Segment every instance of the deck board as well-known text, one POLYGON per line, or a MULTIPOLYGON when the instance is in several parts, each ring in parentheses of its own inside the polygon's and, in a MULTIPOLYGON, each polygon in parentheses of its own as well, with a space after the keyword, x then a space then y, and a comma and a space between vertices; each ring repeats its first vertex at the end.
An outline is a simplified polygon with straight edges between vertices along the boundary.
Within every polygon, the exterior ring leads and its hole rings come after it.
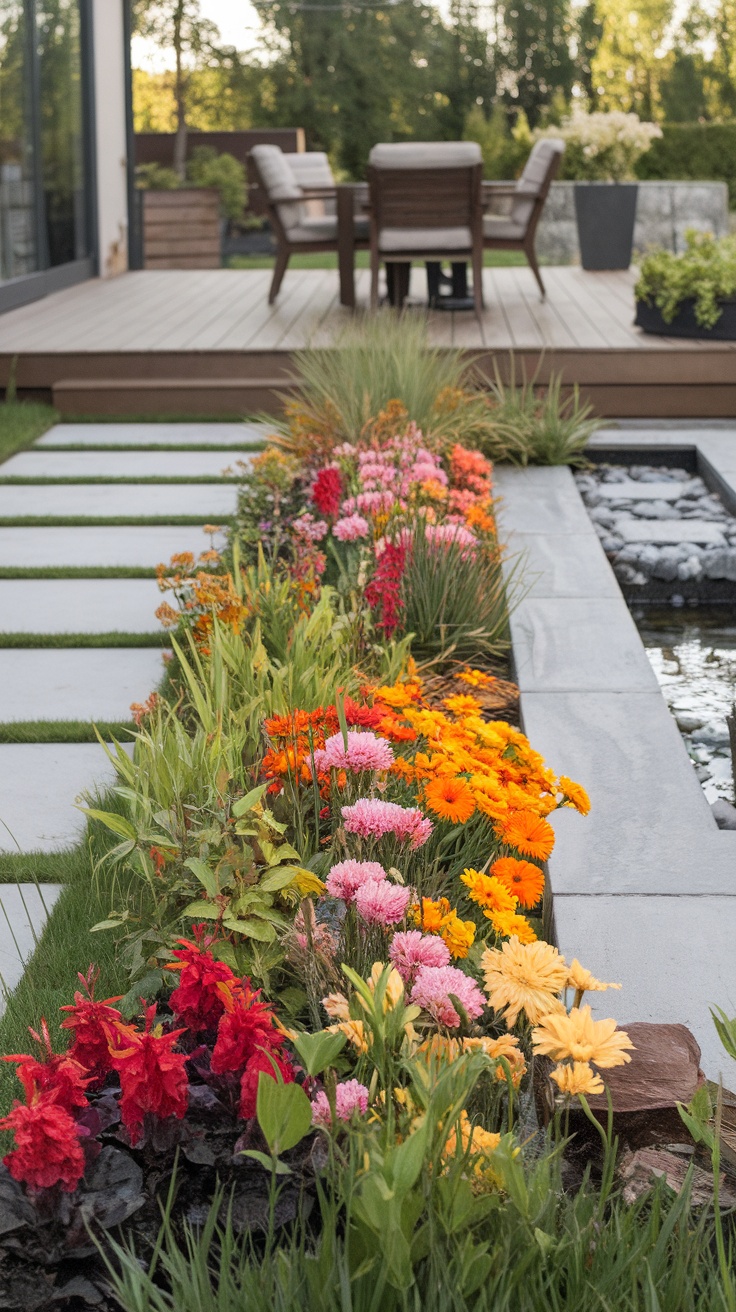
MULTIPOLYGON (((177 408, 250 413, 270 404, 269 393, 293 372, 292 353, 309 345, 338 345, 347 328, 369 313, 369 272, 356 270, 356 316, 339 304, 337 270, 288 269, 275 305, 267 302, 271 269, 256 270, 138 271, 110 280, 90 280, 0 316, 0 388, 8 377, 16 355, 20 393, 54 395, 80 380, 74 404, 81 404, 84 386, 94 390, 78 413, 124 414, 126 406, 139 401, 134 384, 144 379, 150 404, 178 413, 177 408), (190 404, 183 394, 187 384, 197 392, 190 404), (122 380, 114 397, 114 381, 122 380)), ((481 353, 486 372, 497 363, 503 375, 561 372, 566 388, 576 383, 590 402, 607 415, 732 415, 736 410, 736 343, 647 336, 633 325, 636 271, 588 273, 577 267, 547 267, 543 272, 548 296, 542 301, 530 269, 519 266, 485 268, 483 313, 426 311, 426 278, 422 266, 413 267, 407 314, 425 316, 430 344, 481 353)), ((68 413, 75 413, 73 405, 58 397, 68 413)))

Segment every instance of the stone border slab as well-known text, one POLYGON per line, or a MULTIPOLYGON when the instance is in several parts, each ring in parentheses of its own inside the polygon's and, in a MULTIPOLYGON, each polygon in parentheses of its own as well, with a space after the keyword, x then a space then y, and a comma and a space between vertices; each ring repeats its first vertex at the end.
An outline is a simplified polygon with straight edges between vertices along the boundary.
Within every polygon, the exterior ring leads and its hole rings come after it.
MULTIPOLYGON (((27 853, 57 851, 74 846, 82 836, 86 822, 84 815, 74 807, 82 793, 103 790, 115 781, 115 771, 98 743, 73 743, 55 744, 25 743, 20 744, 0 744, 0 852, 11 853, 20 850, 27 853)), ((0 921, 0 943, 4 937, 0 921)), ((132 744, 124 745, 132 753, 132 744)), ((0 884, 0 897, 5 886, 0 884)))
MULTIPOLYGON (((509 571, 515 552, 527 552, 537 571, 524 579, 529 590, 511 617, 514 664, 521 691, 521 721, 532 742, 553 768, 580 781, 591 795, 592 811, 586 818, 566 809, 552 818, 558 837, 548 866, 557 940, 567 957, 577 956, 600 977, 623 982, 621 995, 589 998, 597 1014, 614 1014, 618 1019, 681 1020, 690 1025, 704 1051, 708 1075, 714 1076, 724 1065, 707 1008, 717 1004, 736 1010, 736 973, 731 965, 736 934, 736 837, 718 830, 655 679, 645 651, 568 468, 520 470, 498 466, 494 474, 501 499, 498 515, 502 538, 509 544, 509 571), (577 556, 583 597, 570 596, 577 556), (717 919, 718 935, 715 949, 710 930, 717 919)), ((620 449, 652 446, 650 431, 619 431, 620 449)), ((687 445, 682 432, 658 431, 655 446, 687 445)), ((612 431, 597 435, 592 446, 611 447, 612 431)), ((708 435, 725 443, 723 433, 708 435)))

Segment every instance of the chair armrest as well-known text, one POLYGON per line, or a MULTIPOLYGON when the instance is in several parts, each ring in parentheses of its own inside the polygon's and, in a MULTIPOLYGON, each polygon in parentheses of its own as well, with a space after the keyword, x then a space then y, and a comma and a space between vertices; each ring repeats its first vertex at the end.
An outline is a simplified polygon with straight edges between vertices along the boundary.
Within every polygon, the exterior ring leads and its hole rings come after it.
POLYGON ((336 185, 320 187, 306 187, 302 188, 302 194, 299 200, 326 199, 335 199, 336 195, 336 185))
POLYGON ((483 198, 488 199, 499 196, 513 196, 517 195, 517 187, 515 183, 502 181, 498 182, 492 181, 484 181, 482 184, 482 190, 483 198))

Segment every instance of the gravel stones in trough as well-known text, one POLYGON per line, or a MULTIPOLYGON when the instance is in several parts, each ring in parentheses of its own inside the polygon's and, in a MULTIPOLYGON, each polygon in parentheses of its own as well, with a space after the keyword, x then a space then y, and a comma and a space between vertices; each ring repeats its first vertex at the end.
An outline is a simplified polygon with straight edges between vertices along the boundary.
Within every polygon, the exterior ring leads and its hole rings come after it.
POLYGON ((576 482, 605 551, 626 596, 632 600, 670 602, 677 605, 707 602, 736 601, 736 519, 700 478, 684 469, 636 465, 624 468, 604 464, 576 476, 576 482))

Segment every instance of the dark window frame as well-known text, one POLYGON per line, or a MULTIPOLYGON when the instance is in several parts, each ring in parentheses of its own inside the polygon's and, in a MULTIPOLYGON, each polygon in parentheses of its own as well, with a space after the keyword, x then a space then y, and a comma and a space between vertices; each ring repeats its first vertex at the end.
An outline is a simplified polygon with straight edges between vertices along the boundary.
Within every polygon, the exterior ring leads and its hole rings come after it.
MULTIPOLYGON (((80 56, 82 75, 82 124, 85 179, 85 220, 87 227, 90 254, 83 258, 0 282, 0 313, 31 302, 97 275, 99 270, 97 218, 96 140, 94 62, 93 0, 78 0, 80 12, 80 56)), ((41 167, 39 116, 34 112, 32 125, 35 217, 39 259, 44 262, 48 260, 41 167)), ((39 103, 39 74, 35 0, 24 0, 28 29, 29 57, 34 109, 39 103)))

